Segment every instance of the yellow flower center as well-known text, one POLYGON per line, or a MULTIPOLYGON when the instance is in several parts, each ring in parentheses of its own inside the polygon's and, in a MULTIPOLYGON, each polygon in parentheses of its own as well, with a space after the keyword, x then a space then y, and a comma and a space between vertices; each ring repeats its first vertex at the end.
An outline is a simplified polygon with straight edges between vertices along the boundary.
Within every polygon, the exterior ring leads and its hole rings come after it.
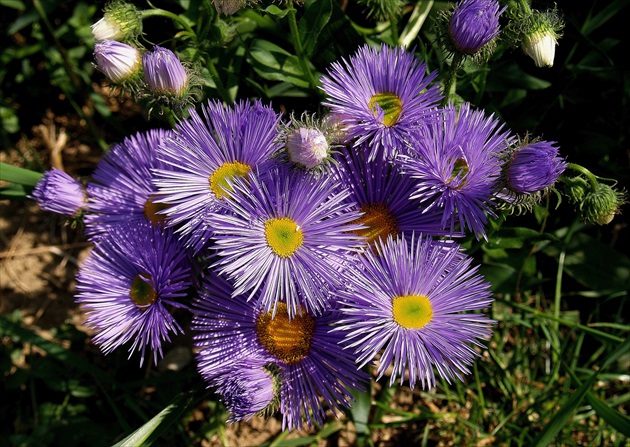
POLYGON ((419 329, 425 326, 432 318, 433 314, 431 304, 427 297, 423 295, 394 296, 392 305, 393 309, 393 315, 394 321, 404 328, 411 329, 419 329))
POLYGON ((456 190, 463 188, 466 183, 466 177, 469 172, 469 166, 464 158, 458 158, 454 164, 452 173, 450 178, 448 182, 450 183, 454 181, 455 179, 459 179, 460 183, 456 186, 456 190))
POLYGON ((157 300, 157 293, 148 281, 151 281, 151 276, 147 274, 144 275, 146 279, 138 273, 132 281, 130 292, 130 298, 136 305, 142 309, 146 308, 151 304, 157 300))
POLYGON ((153 201, 157 198, 157 194, 152 194, 147 200, 143 208, 146 218, 155 226, 163 224, 167 216, 163 214, 158 214, 158 212, 168 208, 169 205, 162 203, 156 203, 153 201))
POLYGON ((292 364, 296 363, 306 356, 310 350, 311 342, 315 326, 315 320, 304 312, 301 314, 289 319, 286 303, 279 303, 277 307, 276 314, 273 318, 271 312, 261 314, 256 321, 256 329, 259 341, 272 355, 288 364, 292 364))
POLYGON ((239 177, 245 177, 251 171, 251 167, 246 164, 236 161, 232 162, 227 162, 223 164, 212 173, 209 180, 210 184, 210 188, 218 199, 222 199, 227 196, 232 189, 227 181, 238 176, 239 177))
POLYGON ((367 238, 367 243, 371 244, 380 237, 384 242, 389 235, 395 236, 398 232, 397 227, 397 221, 394 215, 391 213, 386 204, 365 204, 361 206, 360 211, 364 213, 361 217, 351 223, 358 224, 362 224, 368 228, 354 231, 354 233, 367 238))
POLYGON ((275 218, 270 219, 265 222, 265 232, 266 240, 268 245, 276 255, 285 258, 289 257, 303 244, 303 235, 302 231, 295 221, 287 217, 275 218))
POLYGON ((398 95, 388 92, 381 92, 383 93, 378 93, 372 96, 368 104, 370 108, 376 116, 378 111, 376 105, 378 105, 383 110, 384 114, 382 124, 388 127, 393 126, 397 121, 402 111, 402 103, 398 95))

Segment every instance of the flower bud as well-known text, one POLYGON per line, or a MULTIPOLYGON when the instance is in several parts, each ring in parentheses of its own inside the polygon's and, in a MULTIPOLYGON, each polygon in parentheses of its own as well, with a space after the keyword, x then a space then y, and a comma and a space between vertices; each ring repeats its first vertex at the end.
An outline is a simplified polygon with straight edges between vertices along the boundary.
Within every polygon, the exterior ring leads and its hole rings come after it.
POLYGON ((602 183, 598 183, 597 187, 585 195, 580 205, 581 217, 585 222, 603 225, 610 223, 616 214, 620 213, 620 206, 625 203, 625 194, 616 190, 607 184, 602 183))
POLYGON ((499 10, 499 3, 495 0, 462 0, 455 5, 448 27, 450 36, 455 47, 460 53, 467 55, 473 55, 477 53, 487 44, 499 34, 500 30, 499 21, 499 17, 506 8, 499 10))
POLYGON ((97 63, 97 67, 114 83, 124 83, 140 75, 142 67, 142 57, 140 52, 135 48, 126 44, 112 40, 105 40, 100 42, 95 42, 94 55, 97 63))
POLYGON ((545 189, 551 187, 566 168, 566 164, 563 159, 558 156, 558 148, 554 146, 554 142, 539 141, 517 149, 513 153, 510 159, 507 163, 506 174, 506 179, 507 187, 512 191, 519 194, 531 194, 545 189))
POLYGON ((564 193, 569 199, 573 203, 580 203, 590 188, 589 182, 584 178, 580 176, 565 179, 564 184, 564 193))
POLYGON ((552 67, 553 65, 555 54, 555 47, 557 44, 557 39, 556 34, 552 31, 546 31, 540 30, 524 36, 522 48, 525 54, 531 57, 534 61, 537 67, 552 67))
POLYGON ((53 168, 49 171, 45 172, 43 176, 36 185, 32 193, 32 197, 44 211, 52 212, 68 216, 75 216, 84 207, 86 199, 85 189, 81 183, 74 179, 61 169, 53 168))
POLYGON ((98 21, 92 25, 92 33, 96 41, 110 40, 129 41, 135 41, 142 32, 142 22, 140 13, 134 5, 120 1, 114 1, 107 5, 104 12, 104 16, 98 21))
POLYGON ((286 147, 290 161, 298 165, 307 169, 311 169, 319 165, 328 157, 330 149, 328 142, 324 134, 320 130, 316 128, 298 127, 286 136, 286 147))
POLYGON ((275 407, 278 400, 278 379, 273 369, 268 369, 261 360, 245 358, 228 368, 225 374, 217 377, 212 381, 213 386, 217 386, 217 391, 230 414, 229 421, 234 422, 241 420, 248 420, 256 414, 262 414, 266 411, 275 407))
POLYGON ((187 72, 177 55, 168 49, 157 46, 155 46, 153 52, 145 53, 142 58, 144 73, 144 78, 151 92, 155 94, 168 96, 183 97, 186 93, 189 82, 189 77, 187 72))

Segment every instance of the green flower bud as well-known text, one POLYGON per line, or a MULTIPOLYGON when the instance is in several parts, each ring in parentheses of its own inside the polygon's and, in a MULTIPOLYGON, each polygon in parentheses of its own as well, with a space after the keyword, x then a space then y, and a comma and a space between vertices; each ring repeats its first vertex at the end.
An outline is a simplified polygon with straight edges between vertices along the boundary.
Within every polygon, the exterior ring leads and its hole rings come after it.
POLYGON ((588 190, 589 190, 590 186, 587 180, 580 176, 569 178, 565 179, 564 193, 569 199, 573 203, 580 203, 583 199, 588 190))
POLYGON ((625 204, 625 193, 616 190, 607 184, 599 183, 596 189, 589 191, 584 197, 580 205, 581 217, 585 222, 594 223, 602 225, 610 223, 613 219, 615 214, 619 214, 621 205, 625 204))

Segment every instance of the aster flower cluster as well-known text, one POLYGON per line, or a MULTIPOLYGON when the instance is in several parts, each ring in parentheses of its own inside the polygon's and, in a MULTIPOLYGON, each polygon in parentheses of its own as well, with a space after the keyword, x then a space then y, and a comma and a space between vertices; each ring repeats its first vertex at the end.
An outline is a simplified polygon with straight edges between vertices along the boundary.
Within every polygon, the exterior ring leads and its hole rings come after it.
POLYGON ((489 219, 501 205, 551 189, 566 167, 554 142, 520 143, 503 122, 468 104, 440 106, 442 95, 426 65, 404 48, 362 46, 348 59, 333 63, 321 82, 329 114, 323 118, 285 119, 259 100, 226 105, 211 99, 171 129, 140 132, 111 147, 84 188, 52 171, 33 194, 44 208, 70 215, 82 210, 87 234, 96 246, 79 272, 77 301, 84 306, 97 343, 106 353, 122 347, 158 362, 171 338, 191 327, 200 375, 220 394, 233 422, 280 411, 284 429, 323 424, 329 410, 336 414, 352 405, 354 391, 364 389, 370 365, 377 377, 430 389, 438 379, 462 380, 491 335, 494 322, 485 313, 493 301, 489 286, 457 241, 465 234, 484 239, 489 219), (47 206, 60 195, 55 184, 64 189, 63 207, 47 206))

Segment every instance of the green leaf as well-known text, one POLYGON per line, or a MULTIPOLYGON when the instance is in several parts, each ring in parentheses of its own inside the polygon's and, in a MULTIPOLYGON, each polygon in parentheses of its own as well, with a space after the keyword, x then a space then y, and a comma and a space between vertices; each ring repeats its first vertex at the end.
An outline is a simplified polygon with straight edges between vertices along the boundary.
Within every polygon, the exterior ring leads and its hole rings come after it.
POLYGON ((38 172, 14 166, 6 163, 0 162, 0 180, 27 186, 35 186, 44 174, 38 172))
POLYGON ((371 394, 370 387, 368 384, 368 390, 361 392, 357 391, 353 391, 352 394, 355 400, 350 411, 355 426, 355 430, 357 437, 357 445, 363 445, 370 438, 369 419, 371 407, 371 394))
POLYGON ((183 393, 176 397, 174 401, 141 427, 112 447, 143 446, 147 446, 151 444, 174 423, 180 420, 183 414, 193 408, 194 400, 192 391, 187 393, 183 393))
POLYGON ((515 248, 522 248, 524 244, 528 244, 541 240, 549 239, 549 235, 545 235, 538 232, 538 231, 523 227, 516 227, 514 228, 504 228, 494 234, 484 246, 484 248, 491 249, 504 248, 502 249, 515 248))
POLYGON ((585 22, 581 30, 583 35, 588 35, 611 19, 618 15, 623 8, 629 5, 627 0, 616 0, 601 9, 597 15, 585 22))
POLYGON ((10 184, 4 187, 0 187, 0 199, 6 199, 13 200, 26 198, 27 195, 31 192, 32 188, 25 187, 24 185, 10 184))
MULTIPOLYGON (((583 233, 574 234, 566 250, 564 265, 564 271, 581 284, 598 292, 600 296, 622 291, 627 292, 630 288, 630 258, 611 247, 583 233)), ((553 256, 557 254, 553 246, 544 252, 553 256)))
POLYGON ((332 15, 332 4, 331 0, 310 0, 305 3, 305 8, 304 13, 298 24, 299 35, 303 46, 304 51, 307 56, 311 56, 316 46, 318 37, 323 29, 329 21, 332 15))
POLYGON ((21 11, 25 11, 25 6, 24 2, 17 0, 0 0, 0 5, 11 8, 21 11))
POLYGON ((611 407, 589 392, 586 396, 587 400, 593 409, 597 414, 614 428, 625 436, 630 438, 630 418, 629 418, 611 407))
POLYGON ((266 8, 263 11, 269 14, 278 18, 284 18, 292 9, 293 8, 282 9, 277 6, 273 5, 271 5, 266 8))
POLYGON ((536 447, 545 447, 551 444, 573 414, 589 390, 595 382, 599 373, 597 371, 574 392, 571 395, 567 401, 555 414, 544 428, 535 441, 533 445, 536 447))
POLYGON ((309 87, 308 82, 304 80, 304 76, 297 57, 278 46, 268 41, 258 39, 253 42, 249 51, 248 60, 256 72, 266 80, 284 81, 300 87, 309 87))

